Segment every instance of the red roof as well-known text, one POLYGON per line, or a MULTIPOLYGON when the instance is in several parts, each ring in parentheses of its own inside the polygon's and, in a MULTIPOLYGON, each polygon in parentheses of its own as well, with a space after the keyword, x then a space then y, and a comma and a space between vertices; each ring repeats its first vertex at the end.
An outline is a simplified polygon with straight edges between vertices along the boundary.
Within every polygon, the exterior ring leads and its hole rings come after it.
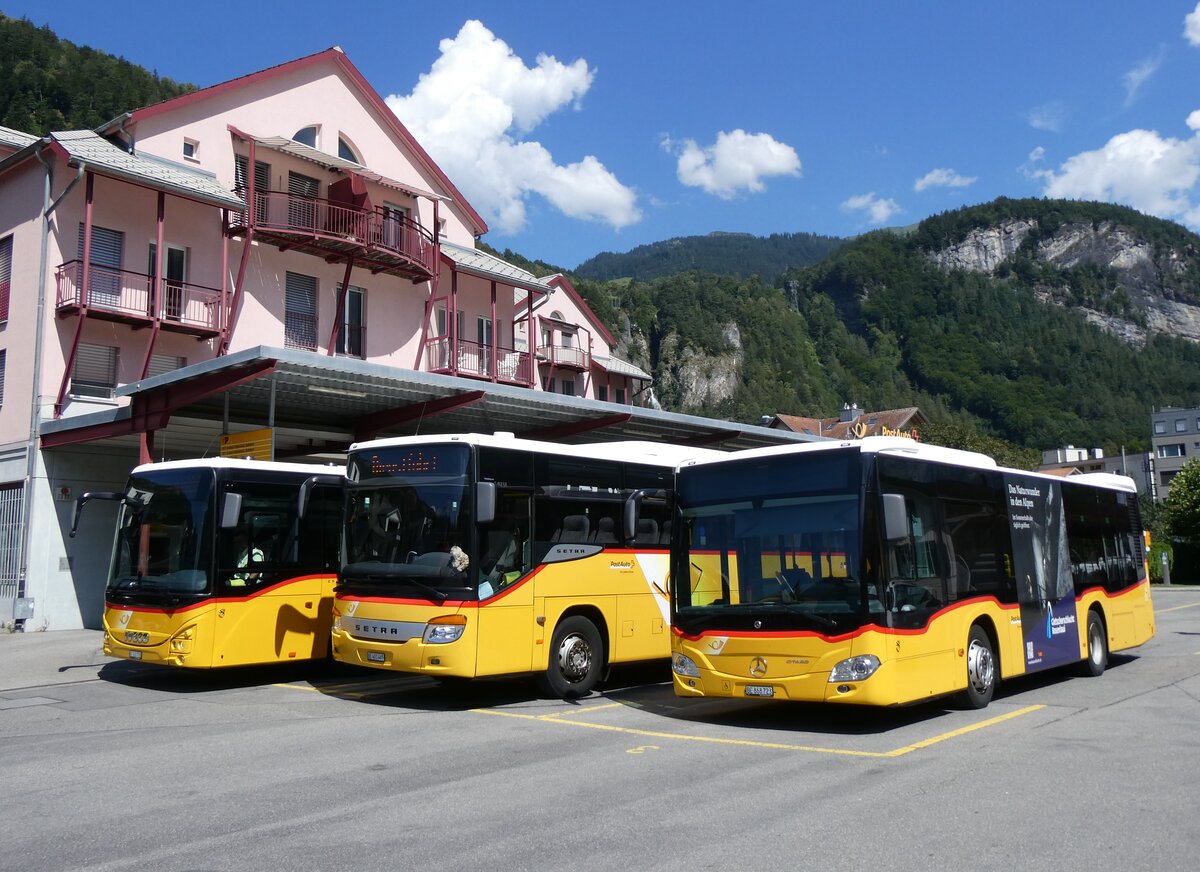
POLYGON ((916 406, 901 409, 877 411, 865 411, 852 421, 844 422, 837 418, 816 418, 777 414, 769 425, 777 429, 786 429, 796 432, 836 439, 883 435, 885 428, 890 431, 914 432, 927 421, 916 406))
POLYGON ((380 115, 389 128, 410 148, 418 162, 440 182, 454 201, 465 211, 476 235, 487 233, 487 223, 470 205, 454 185, 402 123, 339 47, 332 47, 321 52, 290 61, 152 105, 135 110, 130 115, 130 123, 135 124, 139 121, 184 106, 203 101, 261 80, 271 78, 312 65, 332 61, 357 86, 369 103, 380 115))

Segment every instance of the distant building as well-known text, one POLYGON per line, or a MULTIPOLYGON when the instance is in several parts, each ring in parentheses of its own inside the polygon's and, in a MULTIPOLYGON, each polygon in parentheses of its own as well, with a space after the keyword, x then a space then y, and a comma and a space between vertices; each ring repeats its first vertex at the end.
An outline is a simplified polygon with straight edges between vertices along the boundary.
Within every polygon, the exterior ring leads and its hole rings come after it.
POLYGON ((1084 449, 1069 445, 1063 448, 1042 451, 1042 463, 1037 468, 1038 472, 1066 477, 1072 475, 1091 473, 1105 473, 1125 475, 1134 480, 1140 494, 1150 493, 1150 455, 1146 453, 1124 454, 1106 457, 1102 449, 1084 449))
POLYGON ((770 428, 787 430, 812 436, 835 439, 863 438, 869 436, 902 436, 920 440, 919 429, 928 421, 917 407, 878 411, 864 411, 855 404, 845 404, 838 418, 816 418, 779 414, 763 420, 770 428))
POLYGON ((1166 407, 1152 412, 1151 419, 1155 498, 1164 501, 1169 493, 1171 481, 1189 459, 1200 455, 1200 408, 1184 408, 1166 407))

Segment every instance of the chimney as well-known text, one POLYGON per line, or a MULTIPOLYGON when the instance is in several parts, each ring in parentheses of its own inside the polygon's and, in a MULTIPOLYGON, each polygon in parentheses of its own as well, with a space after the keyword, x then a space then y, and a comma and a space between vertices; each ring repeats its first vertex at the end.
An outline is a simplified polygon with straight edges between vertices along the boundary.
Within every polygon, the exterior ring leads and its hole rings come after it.
POLYGON ((854 404, 844 404, 840 414, 840 423, 846 423, 854 421, 863 414, 855 402, 854 404))

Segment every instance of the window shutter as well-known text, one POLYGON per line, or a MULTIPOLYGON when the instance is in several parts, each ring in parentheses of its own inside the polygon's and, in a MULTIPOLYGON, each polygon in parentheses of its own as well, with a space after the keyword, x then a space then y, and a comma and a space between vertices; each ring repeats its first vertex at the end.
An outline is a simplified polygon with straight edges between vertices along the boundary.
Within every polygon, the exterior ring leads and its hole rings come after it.
POLYGON ((11 235, 0 240, 0 322, 7 322, 9 315, 10 296, 11 286, 12 246, 13 238, 11 235))
MULTIPOLYGON (((118 270, 122 268, 124 233, 98 226, 93 226, 91 244, 91 264, 118 270)), ((80 222, 79 227, 77 254, 77 259, 83 259, 85 229, 84 224, 80 222)))
POLYGON ((186 357, 180 356, 161 354, 153 354, 148 368, 147 377, 153 377, 180 369, 187 365, 186 357))
POLYGON ((118 351, 117 347, 81 343, 78 348, 72 372, 71 391, 74 395, 104 398, 111 398, 117 383, 118 351))
POLYGON ((295 273, 286 272, 285 322, 285 347, 316 351, 317 313, 317 281, 315 277, 295 273))
POLYGON ((6 371, 6 361, 7 349, 0 349, 0 407, 3 407, 4 395, 4 391, 6 371))

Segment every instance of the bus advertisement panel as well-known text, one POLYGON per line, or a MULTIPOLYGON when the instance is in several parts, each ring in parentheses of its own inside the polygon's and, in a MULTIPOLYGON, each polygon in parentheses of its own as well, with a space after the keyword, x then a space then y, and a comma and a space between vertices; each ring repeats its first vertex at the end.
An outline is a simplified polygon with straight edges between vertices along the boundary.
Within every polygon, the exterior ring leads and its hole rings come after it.
POLYGON ((123 492, 83 494, 79 499, 75 518, 89 500, 102 499, 121 503, 105 600, 103 651, 113 657, 197 669, 323 658, 327 655, 340 530, 343 468, 308 465, 213 459, 146 464, 135 468, 123 492))
POLYGON ((1109 651, 1133 648, 1153 637, 1154 625, 1134 484, 1124 476, 1082 475, 1067 481, 997 467, 989 457, 889 437, 758 449, 683 464, 677 475, 672 578, 686 580, 671 587, 674 689, 682 696, 764 697, 881 705, 905 704, 954 694, 969 706, 987 706, 1000 679, 1068 663, 1093 676, 1104 671, 1109 651))
POLYGON ((567 697, 589 693, 611 664, 669 657, 667 582, 672 477, 683 452, 647 442, 568 446, 498 436, 470 435, 388 439, 352 446, 348 456, 344 541, 345 559, 336 593, 332 643, 335 659, 348 663, 449 679, 537 673, 550 694, 567 697))

